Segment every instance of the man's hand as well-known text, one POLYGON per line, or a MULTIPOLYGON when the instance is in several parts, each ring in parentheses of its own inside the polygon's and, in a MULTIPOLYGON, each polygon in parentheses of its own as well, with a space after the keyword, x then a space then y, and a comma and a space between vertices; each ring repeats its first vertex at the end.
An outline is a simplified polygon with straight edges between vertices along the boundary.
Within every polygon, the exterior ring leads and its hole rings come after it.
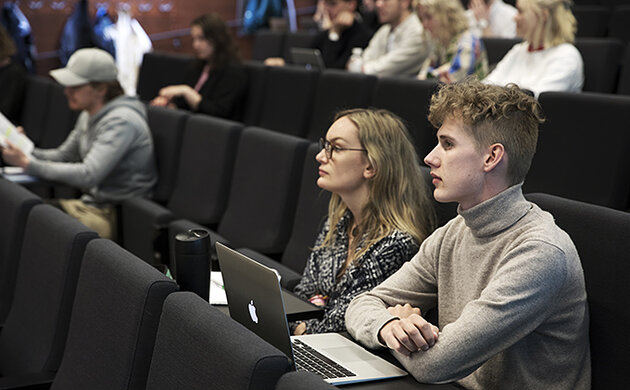
POLYGON ((439 329, 424 319, 420 314, 420 309, 413 307, 406 303, 404 306, 398 305, 387 309, 391 314, 400 318, 391 321, 384 325, 379 332, 379 338, 391 349, 404 355, 409 356, 414 352, 425 351, 432 347, 438 339, 439 329))
POLYGON ((30 161, 28 157, 19 149, 15 147, 11 142, 7 140, 7 146, 2 148, 2 156, 4 160, 7 164, 20 167, 25 168, 29 165, 30 161))

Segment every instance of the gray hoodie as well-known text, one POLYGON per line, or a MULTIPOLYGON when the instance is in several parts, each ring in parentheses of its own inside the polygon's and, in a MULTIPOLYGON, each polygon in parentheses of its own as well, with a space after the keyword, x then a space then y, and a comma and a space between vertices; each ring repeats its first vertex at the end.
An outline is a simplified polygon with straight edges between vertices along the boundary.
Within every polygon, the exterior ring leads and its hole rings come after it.
POLYGON ((35 149, 26 173, 79 188, 86 194, 82 198, 86 202, 107 203, 114 203, 130 197, 150 195, 157 178, 152 139, 146 119, 146 108, 137 98, 126 96, 120 96, 107 103, 103 108, 91 117, 86 111, 81 112, 73 129, 62 145, 54 149, 35 149))

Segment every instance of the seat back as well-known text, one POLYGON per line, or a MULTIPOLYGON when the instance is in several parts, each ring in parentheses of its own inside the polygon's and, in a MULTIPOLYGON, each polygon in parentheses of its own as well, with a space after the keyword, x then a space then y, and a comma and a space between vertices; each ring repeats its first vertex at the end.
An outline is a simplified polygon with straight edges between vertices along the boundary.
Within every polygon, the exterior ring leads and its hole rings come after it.
POLYGON ((435 130, 427 118, 431 96, 437 91, 438 83, 432 80, 412 80, 404 78, 385 77, 377 79, 371 103, 374 107, 386 109, 396 114, 405 121, 414 143, 420 161, 436 146, 435 130))
POLYGON ((38 146, 42 148, 55 148, 61 145, 73 128, 79 113, 77 111, 73 111, 69 108, 67 99, 64 93, 64 87, 58 84, 53 84, 50 88, 50 95, 49 104, 43 108, 45 112, 46 121, 42 135, 38 146))
POLYGON ((293 226, 289 240, 282 256, 282 264, 301 274, 304 269, 317 235, 320 230, 327 215, 329 201, 331 193, 323 190, 317 186, 318 170, 319 163, 315 160, 315 156, 321 151, 318 142, 310 145, 307 151, 301 178, 301 182, 293 226))
POLYGON ((312 141, 318 141, 320 137, 324 137, 333 120, 336 113, 344 109, 357 108, 364 108, 369 106, 376 81, 376 76, 353 73, 339 70, 325 70, 320 76, 317 84, 312 107, 312 113, 307 130, 306 137, 312 141))
POLYGON ((607 33, 610 15, 610 11, 609 7, 597 5, 575 5, 572 10, 577 22, 577 27, 576 37, 606 37, 607 33))
POLYGON ((21 117, 21 123, 18 124, 22 126, 26 134, 37 146, 41 141, 46 123, 46 107, 49 107, 51 97, 51 93, 54 82, 47 78, 39 76, 29 76, 27 83, 21 117))
POLYGON ((519 38, 505 38, 483 37, 482 40, 486 49, 487 54, 488 58, 488 63, 492 66, 497 64, 514 45, 523 41, 519 38))
POLYGON ((295 371, 291 372, 288 372, 281 377, 275 388, 277 390, 324 390, 328 389, 331 390, 336 388, 323 380, 322 377, 307 371, 295 371))
POLYGON ((306 126, 309 121, 316 84, 320 73, 295 67, 273 67, 267 71, 266 86, 261 106, 261 114, 259 122, 260 127, 266 128, 301 137, 306 134, 306 126))
POLYGON ((0 180, 0 221, 3 221, 0 225, 0 324, 3 324, 11 306, 15 285, 15 281, 19 258, 24 235, 25 226, 29 214, 34 205, 41 203, 41 199, 23 187, 19 185, 6 180, 0 180))
POLYGON ((183 135, 185 123, 190 114, 181 110, 150 106, 148 109, 148 123, 152 136, 156 161, 158 172, 158 180, 153 191, 153 198, 156 202, 164 204, 169 198, 174 187, 175 177, 178 167, 179 157, 181 149, 181 142, 183 135))
POLYGON ((544 192, 568 198, 619 209, 627 209, 630 190, 630 133, 625 128, 630 121, 630 97, 589 93, 546 92, 540 95, 539 100, 548 120, 540 127, 537 149, 523 187, 525 192, 544 192), (606 142, 605 152, 598 152, 595 146, 597 142, 606 142))
POLYGON ((617 83, 617 78, 623 53, 624 45, 619 41, 615 39, 599 38, 578 38, 575 42, 575 46, 579 50, 583 60, 584 66, 584 83, 583 90, 589 92, 613 93, 617 83))
POLYGON ((630 263, 627 258, 630 251, 630 213, 615 210, 546 194, 527 194, 528 199, 551 213, 560 227, 567 232, 572 239, 578 251, 584 272, 590 320, 590 338, 592 381, 592 390, 619 388, 624 388, 630 380, 630 372, 627 368, 630 357, 630 338, 618 336, 626 333, 630 326, 630 295, 626 289, 630 278, 630 263))
POLYGON ((218 227, 217 232, 237 247, 248 247, 263 253, 279 253, 283 251, 291 231, 305 152, 308 145, 306 140, 261 128, 247 127, 243 131, 239 141, 227 207, 218 227))
POLYGON ((616 91, 617 94, 630 95, 630 43, 626 45, 626 47, 621 62, 619 78, 616 91))
POLYGON ((609 37, 618 39, 624 43, 630 43, 630 5, 624 4, 626 5, 619 5, 614 8, 610 19, 610 23, 608 27, 608 35, 609 37))
POLYGON ((178 292, 169 296, 165 301, 147 383, 146 390, 177 390, 181 389, 196 390, 215 388, 220 389, 272 389, 282 374, 289 370, 289 361, 284 354, 235 321, 224 314, 193 293, 187 292, 178 292))
POLYGON ((187 121, 183 138, 181 155, 174 188, 167 206, 177 218, 187 218, 204 225, 216 225, 220 220, 227 203, 238 142, 243 127, 240 123, 204 115, 194 115, 187 121))
POLYGON ((245 68, 248 74, 248 81, 246 101, 243 112, 242 122, 247 125, 258 125, 260 118, 262 102, 264 98, 264 92, 265 92, 267 72, 269 67, 260 62, 251 61, 245 63, 245 68))
POLYGON ((52 389, 71 389, 144 390, 154 346, 160 316, 165 298, 177 289, 176 283, 110 240, 98 239, 90 243, 87 248, 77 287, 77 296, 73 307, 67 344, 61 365, 53 383, 52 389))
POLYGON ((272 57, 282 57, 283 52, 285 33, 283 32, 268 30, 258 30, 255 34, 252 50, 252 60, 259 61, 263 61, 267 58, 272 57))
POLYGON ((291 48, 309 48, 313 47, 314 41, 317 35, 317 32, 308 30, 299 30, 301 31, 289 32, 286 33, 283 45, 283 54, 282 56, 287 63, 293 63, 291 53, 291 48))
POLYGON ((58 368, 65 343, 78 276, 85 248, 88 242, 97 237, 96 233, 60 210, 50 205, 35 205, 28 215, 16 280, 13 303, 0 336, 0 370, 5 377, 28 373, 49 372, 54 371, 58 368))
POLYGON ((194 60, 192 56, 179 55, 170 53, 150 52, 144 54, 142 63, 139 70, 136 90, 140 100, 149 101, 158 95, 159 91, 162 87, 184 83, 186 74, 191 67, 194 60))

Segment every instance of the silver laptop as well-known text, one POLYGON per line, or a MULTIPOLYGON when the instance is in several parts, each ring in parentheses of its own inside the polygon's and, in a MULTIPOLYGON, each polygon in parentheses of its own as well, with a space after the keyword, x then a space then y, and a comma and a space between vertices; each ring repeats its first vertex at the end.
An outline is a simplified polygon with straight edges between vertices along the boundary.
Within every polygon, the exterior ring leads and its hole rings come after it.
POLYGON ((293 64, 303 66, 309 70, 317 70, 322 71, 326 68, 320 51, 319 49, 305 48, 291 48, 290 51, 293 64))
POLYGON ((283 352, 290 358, 295 369, 311 371, 323 376, 325 381, 337 385, 405 376, 407 372, 373 354, 340 334, 331 333, 297 336, 290 336, 281 289, 276 273, 269 268, 217 242, 216 247, 225 286, 231 317, 283 352))

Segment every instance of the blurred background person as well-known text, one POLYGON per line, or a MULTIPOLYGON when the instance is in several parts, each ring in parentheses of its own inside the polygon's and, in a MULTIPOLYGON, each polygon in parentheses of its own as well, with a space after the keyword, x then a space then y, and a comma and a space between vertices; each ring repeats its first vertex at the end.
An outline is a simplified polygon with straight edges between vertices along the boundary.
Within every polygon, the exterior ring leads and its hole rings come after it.
POLYGON ((247 73, 240 63, 236 45, 224 22, 215 14, 206 14, 192 21, 190 31, 194 53, 197 59, 192 69, 186 76, 187 83, 178 85, 173 85, 162 88, 150 104, 156 106, 176 107, 210 115, 232 119, 237 119, 240 113, 247 86, 247 73))
MULTIPOLYGON (((317 4, 321 4, 323 17, 327 21, 323 25, 328 26, 325 30, 319 33, 315 38, 312 47, 319 50, 325 65, 328 68, 344 69, 352 53, 352 49, 356 47, 364 49, 366 47, 372 35, 372 31, 363 23, 362 18, 357 11, 357 0, 322 0, 317 4)), ((281 66, 285 65, 285 60, 280 57, 270 57, 265 60, 265 64, 271 66, 281 66)))
POLYGON ((566 0, 517 0, 518 13, 516 17, 517 31, 519 37, 523 38, 523 42, 515 45, 501 60, 493 71, 484 79, 485 83, 503 85, 514 83, 524 89, 532 91, 537 98, 540 93, 547 91, 558 91, 581 92, 584 83, 583 61, 580 53, 573 44, 577 27, 577 22, 570 8, 570 2, 566 0))
POLYGON ((298 296, 324 308, 324 318, 308 320, 292 326, 295 334, 345 331, 345 311, 352 298, 373 288, 394 272, 417 252, 420 244, 435 228, 435 216, 428 186, 423 176, 416 153, 407 130, 398 117, 385 110, 354 109, 339 113, 321 143, 323 148, 316 157, 320 165, 317 186, 332 193, 327 220, 317 238, 301 279, 294 291, 298 296))
POLYGON ((473 75, 482 80, 488 73, 488 63, 486 51, 480 37, 469 28, 468 21, 464 9, 459 0, 417 0, 416 7, 421 22, 433 41, 432 50, 422 67, 418 75, 418 79, 436 78, 443 82, 448 83, 459 81, 469 76, 473 75))
POLYGON ((503 0, 469 0, 467 15, 471 29, 477 33, 477 35, 484 37, 511 38, 516 38, 516 23, 514 19, 517 13, 516 8, 509 4, 504 3, 503 0))
POLYGON ((22 66, 14 62, 12 59, 16 52, 16 47, 11 37, 3 26, 0 24, 0 110, 14 125, 20 121, 20 116, 26 82, 26 71, 22 66))
POLYGON ((376 0, 375 4, 379 17, 379 21, 383 24, 371 39, 366 49, 358 56, 353 55, 348 63, 347 67, 350 71, 359 73, 372 74, 379 76, 415 76, 419 71, 430 50, 422 25, 412 7, 412 0, 376 0))

